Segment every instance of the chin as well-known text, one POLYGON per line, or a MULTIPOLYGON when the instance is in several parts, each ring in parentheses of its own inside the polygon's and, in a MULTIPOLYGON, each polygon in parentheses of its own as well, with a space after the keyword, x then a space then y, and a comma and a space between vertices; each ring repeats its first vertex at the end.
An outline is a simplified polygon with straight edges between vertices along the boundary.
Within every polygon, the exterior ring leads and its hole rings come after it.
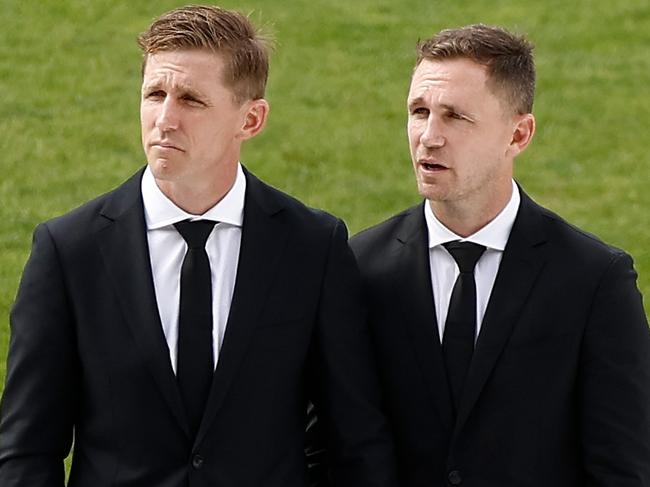
POLYGON ((441 201, 445 199, 446 194, 444 190, 438 185, 429 184, 418 181, 418 191, 421 196, 428 200, 437 201, 441 201))
POLYGON ((176 172, 175 167, 169 160, 156 159, 148 164, 152 173, 156 179, 165 180, 175 179, 174 178, 176 172))

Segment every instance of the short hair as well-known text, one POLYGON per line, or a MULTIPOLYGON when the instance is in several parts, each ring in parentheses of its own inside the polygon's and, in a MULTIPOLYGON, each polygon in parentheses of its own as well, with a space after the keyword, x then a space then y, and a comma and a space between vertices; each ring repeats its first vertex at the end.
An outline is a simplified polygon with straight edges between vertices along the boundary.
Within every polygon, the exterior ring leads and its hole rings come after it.
POLYGON ((475 24, 459 28, 443 30, 430 39, 418 42, 416 69, 423 60, 440 61, 446 59, 465 58, 485 66, 487 70, 488 86, 497 94, 501 93, 509 106, 519 114, 532 113, 535 88, 535 69, 532 51, 534 46, 523 36, 518 36, 498 27, 475 24))
POLYGON ((223 80, 226 85, 233 90, 235 100, 241 103, 246 100, 263 98, 268 77, 269 63, 269 51, 272 46, 271 40, 260 32, 244 14, 214 6, 196 6, 192 5, 178 8, 168 12, 155 19, 148 29, 138 37, 138 43, 144 54, 142 69, 143 74, 148 56, 159 52, 192 49, 207 49, 224 57, 225 65, 223 80))

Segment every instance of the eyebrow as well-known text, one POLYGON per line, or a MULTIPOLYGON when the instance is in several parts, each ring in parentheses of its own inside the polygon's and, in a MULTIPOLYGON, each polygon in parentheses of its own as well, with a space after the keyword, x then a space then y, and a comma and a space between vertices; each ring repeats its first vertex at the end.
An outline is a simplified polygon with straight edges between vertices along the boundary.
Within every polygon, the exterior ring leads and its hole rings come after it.
POLYGON ((409 109, 413 107, 414 106, 419 105, 423 103, 423 98, 420 96, 414 98, 413 99, 407 100, 407 106, 409 109))
POLYGON ((453 105, 447 104, 440 104, 441 108, 445 109, 445 110, 457 113, 470 115, 469 114, 469 112, 458 107, 453 105))
MULTIPOLYGON (((418 105, 425 104, 425 100, 422 96, 418 96, 412 99, 406 101, 409 108, 418 105)), ((460 108, 450 104, 446 103, 441 103, 443 104, 437 105, 443 109, 450 111, 468 113, 464 110, 461 110, 460 108)))
POLYGON ((441 107, 449 112, 455 113, 461 116, 470 121, 474 122, 478 121, 479 117, 474 113, 456 106, 447 104, 441 104, 441 107))
MULTIPOLYGON (((447 103, 443 103, 438 106, 442 109, 451 112, 457 113, 461 115, 465 116, 473 120, 477 120, 477 116, 473 113, 469 111, 453 105, 447 103)), ((424 104, 424 99, 422 96, 418 96, 408 101, 407 105, 408 109, 412 109, 414 107, 419 105, 424 104)))
MULTIPOLYGON (((205 99, 205 97, 198 91, 189 85, 182 83, 175 83, 170 87, 175 91, 177 91, 183 94, 199 99, 205 99)), ((162 86, 165 84, 160 80, 155 80, 150 83, 143 85, 142 90, 145 92, 149 92, 159 90, 163 90, 167 91, 166 87, 162 86)))

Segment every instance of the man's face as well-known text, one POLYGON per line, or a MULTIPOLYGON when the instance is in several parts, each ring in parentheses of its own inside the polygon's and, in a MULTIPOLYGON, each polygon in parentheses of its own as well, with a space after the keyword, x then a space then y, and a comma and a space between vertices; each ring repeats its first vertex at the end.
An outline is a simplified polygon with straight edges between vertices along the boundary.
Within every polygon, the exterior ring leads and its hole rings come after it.
POLYGON ((494 198, 502 198, 510 194, 514 152, 511 146, 518 116, 508 114, 503 103, 488 87, 485 67, 466 59, 461 58, 441 61, 423 60, 413 74, 408 97, 408 134, 410 150, 420 194, 435 204, 453 207, 474 208, 494 198))
POLYGON ((190 187, 219 177, 226 170, 229 174, 237 161, 247 115, 247 103, 240 105, 235 102, 232 90, 225 86, 222 80, 224 62, 220 56, 205 50, 183 50, 179 51, 164 51, 149 55, 144 72, 141 96, 141 131, 143 147, 150 167, 156 180, 190 187))

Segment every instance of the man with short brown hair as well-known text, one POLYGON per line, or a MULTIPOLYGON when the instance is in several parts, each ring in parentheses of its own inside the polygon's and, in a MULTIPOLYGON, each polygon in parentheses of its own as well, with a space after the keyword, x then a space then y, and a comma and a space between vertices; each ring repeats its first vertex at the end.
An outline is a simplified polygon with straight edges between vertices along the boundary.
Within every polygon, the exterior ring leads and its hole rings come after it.
POLYGON ((184 486, 257 487, 304 487, 308 485, 304 427, 307 401, 312 401, 324 417, 330 454, 329 478, 335 486, 394 487, 393 452, 379 400, 360 295, 359 276, 342 221, 309 207, 259 181, 239 163, 241 144, 262 131, 270 108, 263 97, 268 68, 267 44, 243 15, 215 7, 183 7, 161 16, 139 39, 145 55, 140 109, 142 142, 148 165, 120 187, 63 216, 38 226, 12 313, 6 385, 0 411, 0 486, 5 487, 63 487, 63 461, 75 440, 69 486, 174 487, 184 486))
POLYGON ((650 334, 630 256, 563 221, 560 217, 534 203, 513 180, 514 158, 528 147, 536 129, 532 110, 535 76, 531 45, 524 39, 499 28, 475 25, 443 31, 418 46, 418 57, 408 93, 408 138, 418 189, 425 201, 352 238, 351 245, 361 268, 388 415, 395 438, 400 486, 409 487, 434 486, 511 487, 650 486, 650 334))

